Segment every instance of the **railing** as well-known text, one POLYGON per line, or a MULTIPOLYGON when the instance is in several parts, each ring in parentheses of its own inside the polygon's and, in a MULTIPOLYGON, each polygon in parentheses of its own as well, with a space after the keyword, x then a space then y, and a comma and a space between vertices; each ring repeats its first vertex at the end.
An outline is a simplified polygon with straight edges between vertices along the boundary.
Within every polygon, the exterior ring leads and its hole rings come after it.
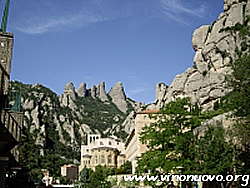
POLYGON ((1 121, 2 123, 9 132, 14 138, 17 142, 20 142, 21 138, 22 124, 23 118, 23 114, 21 113, 16 112, 12 112, 8 110, 2 110, 1 113, 1 121))

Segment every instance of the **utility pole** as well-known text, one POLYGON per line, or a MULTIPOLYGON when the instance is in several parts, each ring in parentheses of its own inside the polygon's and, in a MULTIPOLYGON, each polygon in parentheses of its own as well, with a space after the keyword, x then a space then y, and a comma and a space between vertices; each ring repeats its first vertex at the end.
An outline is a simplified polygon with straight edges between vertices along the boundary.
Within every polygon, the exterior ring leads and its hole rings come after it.
POLYGON ((1 31, 4 32, 6 32, 7 23, 8 19, 9 9, 10 0, 6 0, 5 8, 4 11, 2 19, 1 27, 1 31))

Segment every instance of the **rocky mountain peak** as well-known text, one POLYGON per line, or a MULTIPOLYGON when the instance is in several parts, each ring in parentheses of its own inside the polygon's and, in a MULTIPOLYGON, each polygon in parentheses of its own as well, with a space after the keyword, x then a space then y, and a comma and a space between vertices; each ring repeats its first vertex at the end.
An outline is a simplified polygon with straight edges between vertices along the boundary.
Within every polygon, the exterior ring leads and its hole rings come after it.
POLYGON ((70 82, 66 84, 64 88, 64 93, 67 94, 74 93, 75 95, 75 87, 73 83, 71 82, 70 82))
POLYGON ((121 82, 117 82, 111 89, 107 95, 105 88, 105 83, 103 80, 101 83, 96 86, 92 85, 91 89, 87 89, 86 87, 86 83, 82 82, 77 90, 75 92, 75 87, 73 83, 70 82, 65 85, 64 89, 64 93, 60 96, 63 105, 66 106, 72 105, 70 107, 74 108, 73 102, 78 96, 81 97, 87 97, 98 98, 103 102, 108 102, 109 100, 108 95, 111 97, 112 101, 118 108, 120 110, 125 114, 128 108, 127 100, 122 83, 121 82))
POLYGON ((87 93, 86 84, 85 82, 82 82, 76 92, 78 96, 82 97, 86 97, 86 91, 87 93))
POLYGON ((91 97, 94 98, 96 98, 96 91, 97 89, 95 85, 92 85, 90 93, 91 93, 91 97))
POLYGON ((250 5, 249 1, 237 0, 224 0, 224 11, 219 16, 217 20, 212 23, 212 25, 204 25, 195 30, 192 37, 192 45, 196 53, 194 57, 194 65, 183 73, 176 76, 169 88, 165 87, 162 83, 156 85, 156 107, 160 108, 165 104, 177 97, 190 97, 192 102, 200 104, 204 110, 208 110, 214 107, 212 105, 229 91, 225 87, 225 75, 230 74, 231 70, 227 65, 231 61, 237 59, 236 49, 241 49, 242 39, 239 35, 239 32, 230 32, 229 29, 237 24, 245 24, 247 17, 250 13, 250 5))
POLYGON ((108 99, 105 89, 105 82, 101 82, 97 87, 96 93, 97 97, 101 99, 101 101, 108 101, 108 99))
POLYGON ((76 93, 74 84, 71 82, 70 82, 66 84, 64 88, 64 92, 60 97, 61 102, 63 106, 69 106, 70 108, 74 108, 76 107, 73 102, 75 100, 76 100, 77 95, 76 93))
POLYGON ((158 83, 156 86, 156 98, 158 99, 162 99, 166 94, 168 86, 164 83, 158 83))
POLYGON ((123 112, 126 113, 127 109, 126 95, 125 94, 124 89, 121 82, 117 82, 111 89, 108 94, 112 98, 112 102, 116 104, 119 109, 123 112))
POLYGON ((242 1, 240 0, 224 0, 224 11, 225 11, 229 10, 232 5, 234 4, 238 4, 238 3, 242 1))

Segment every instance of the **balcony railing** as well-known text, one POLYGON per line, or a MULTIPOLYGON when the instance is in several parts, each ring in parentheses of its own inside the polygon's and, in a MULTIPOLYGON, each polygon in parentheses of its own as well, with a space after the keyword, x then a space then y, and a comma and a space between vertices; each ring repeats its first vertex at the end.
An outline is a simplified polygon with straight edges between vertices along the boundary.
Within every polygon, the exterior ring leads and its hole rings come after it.
POLYGON ((17 112, 12 112, 9 110, 2 110, 1 113, 1 121, 2 123, 8 131, 13 137, 16 141, 16 142, 20 142, 21 140, 22 123, 23 119, 23 113, 17 112))

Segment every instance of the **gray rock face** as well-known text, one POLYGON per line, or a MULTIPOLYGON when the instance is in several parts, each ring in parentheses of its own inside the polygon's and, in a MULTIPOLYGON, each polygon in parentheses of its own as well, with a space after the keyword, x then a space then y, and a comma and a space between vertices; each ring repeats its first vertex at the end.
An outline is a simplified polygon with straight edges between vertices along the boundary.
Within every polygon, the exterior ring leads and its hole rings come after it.
POLYGON ((115 84, 111 89, 108 94, 110 94, 108 95, 112 98, 112 102, 123 112, 126 113, 127 109, 127 107, 126 96, 121 82, 119 82, 115 84))
MULTIPOLYGON (((108 99, 105 89, 105 82, 101 82, 100 84, 96 86, 94 84, 91 89, 90 94, 92 98, 99 98, 103 101, 108 101, 108 99)), ((88 93, 87 94, 86 83, 84 82, 83 81, 79 87, 76 92, 77 94, 77 96, 83 97, 87 97, 88 93)))
POLYGON ((76 101, 77 94, 76 96, 75 88, 73 83, 70 82, 66 84, 64 88, 64 93, 60 96, 60 100, 63 106, 67 106, 71 108, 72 109, 73 109, 77 108, 74 102, 75 99, 76 101))
POLYGON ((200 49, 204 48, 205 43, 207 36, 208 35, 204 35, 204 33, 208 33, 208 31, 210 27, 209 25, 206 25, 202 26, 194 31, 192 39, 192 45, 196 52, 199 48, 200 49))
POLYGON ((132 111, 126 118, 122 125, 124 128, 125 126, 125 132, 129 134, 130 134, 135 127, 135 119, 134 117, 136 113, 135 111, 132 111))
POLYGON ((86 83, 84 82, 82 82, 76 92, 78 96, 82 97, 86 97, 86 90, 87 92, 86 87, 86 83))
POLYGON ((71 98, 71 99, 75 100, 76 99, 76 95, 75 88, 73 83, 70 82, 66 84, 64 88, 64 93, 65 95, 69 95, 71 98))
MULTIPOLYGON (((166 84, 162 83, 158 83, 156 87, 156 98, 159 99, 163 99, 167 92, 168 86, 166 84)), ((161 103, 165 101, 158 101, 156 102, 161 102, 161 103)))
POLYGON ((91 88, 91 96, 92 98, 96 98, 96 91, 97 89, 95 85, 94 84, 91 88))
POLYGON ((108 101, 108 99, 105 89, 105 82, 101 82, 97 87, 96 93, 97 97, 101 99, 101 101, 108 101))
POLYGON ((230 69, 227 65, 230 61, 231 57, 233 61, 238 57, 235 53, 235 49, 240 47, 242 40, 237 33, 225 31, 225 28, 234 26, 238 23, 243 24, 246 16, 250 14, 250 4, 243 1, 235 0, 224 0, 224 12, 220 14, 219 18, 211 26, 207 25, 200 27, 194 31, 192 39, 192 45, 196 53, 194 57, 194 66, 188 69, 183 73, 176 76, 168 89, 164 88, 162 84, 157 84, 156 89, 156 107, 160 108, 177 97, 183 98, 184 97, 190 97, 193 103, 198 103, 202 106, 204 110, 208 110, 212 108, 214 103, 219 98, 225 95, 228 91, 225 87, 225 75, 231 73, 230 69))
POLYGON ((224 0, 224 11, 230 10, 228 9, 232 6, 231 5, 239 3, 239 0, 224 0))

